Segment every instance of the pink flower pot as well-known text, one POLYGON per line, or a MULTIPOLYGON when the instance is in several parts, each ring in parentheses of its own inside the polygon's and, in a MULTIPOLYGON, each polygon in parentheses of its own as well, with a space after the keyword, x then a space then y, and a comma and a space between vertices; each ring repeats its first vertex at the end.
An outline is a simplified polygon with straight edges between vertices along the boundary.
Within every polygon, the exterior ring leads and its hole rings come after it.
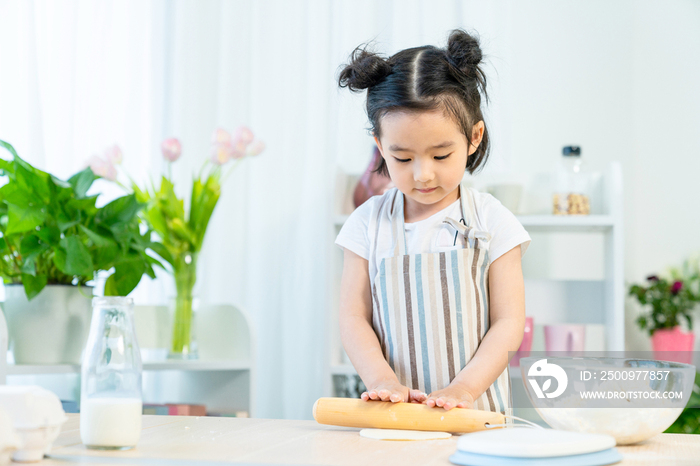
POLYGON ((655 359, 679 362, 689 364, 692 360, 692 354, 694 346, 694 332, 682 332, 680 328, 681 327, 677 326, 671 329, 658 329, 654 331, 651 339, 655 359))
POLYGON ((511 360, 510 364, 514 367, 518 367, 521 358, 529 356, 532 344, 534 327, 533 322, 533 317, 526 317, 526 321, 524 329, 524 334, 523 339, 520 346, 518 350, 511 360))

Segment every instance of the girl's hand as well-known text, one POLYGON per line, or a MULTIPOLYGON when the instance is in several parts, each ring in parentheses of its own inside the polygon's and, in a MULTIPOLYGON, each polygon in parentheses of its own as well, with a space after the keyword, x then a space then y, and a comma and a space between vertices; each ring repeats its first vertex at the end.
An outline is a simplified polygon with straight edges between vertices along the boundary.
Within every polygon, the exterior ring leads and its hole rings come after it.
POLYGON ((449 410, 456 407, 470 409, 474 402, 474 397, 465 389, 459 386, 451 384, 443 390, 435 391, 428 395, 425 404, 430 407, 440 407, 449 410))
POLYGON ((402 385, 397 381, 386 381, 377 384, 361 394, 361 399, 364 401, 377 400, 395 402, 393 403, 401 402, 422 403, 427 399, 427 395, 418 390, 414 390, 402 385))

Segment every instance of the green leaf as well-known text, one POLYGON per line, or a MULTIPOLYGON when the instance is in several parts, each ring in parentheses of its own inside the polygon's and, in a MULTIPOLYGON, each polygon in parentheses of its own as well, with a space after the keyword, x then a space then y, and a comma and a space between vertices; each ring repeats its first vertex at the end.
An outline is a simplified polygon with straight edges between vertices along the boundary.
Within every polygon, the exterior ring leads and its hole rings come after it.
POLYGON ((104 290, 104 295, 107 296, 119 296, 116 285, 115 275, 113 272, 107 279, 105 283, 104 290))
POLYGON ((152 207, 148 208, 146 212, 145 211, 147 221, 151 226, 162 238, 166 237, 169 231, 167 228, 167 224, 163 213, 160 208, 156 204, 152 207))
POLYGON ((85 246, 77 236, 72 235, 63 238, 60 242, 60 247, 56 249, 54 259, 55 264, 61 271, 67 275, 73 276, 92 277, 94 270, 92 259, 89 252, 85 246))
POLYGON ((73 186, 68 182, 60 179, 50 174, 50 178, 54 185, 60 189, 71 190, 73 189, 73 186))
POLYGON ((27 195, 31 197, 38 203, 48 204, 50 201, 50 193, 48 184, 49 176, 48 174, 37 169, 22 160, 17 156, 15 160, 17 165, 15 171, 15 180, 20 190, 24 191, 27 195))
POLYGON ((22 208, 10 203, 8 211, 8 226, 5 235, 10 235, 14 233, 20 233, 33 230, 44 222, 46 215, 39 206, 22 208))
POLYGON ((152 242, 148 244, 148 248, 152 250, 165 261, 173 266, 173 258, 171 254, 165 246, 161 243, 156 242, 152 242))
POLYGON ((187 224, 185 224, 180 218, 175 218, 168 222, 168 226, 170 230, 177 238, 190 244, 194 247, 197 241, 194 235, 190 230, 187 224))
POLYGON ((123 251, 125 251, 134 246, 134 242, 138 240, 139 237, 138 224, 134 221, 130 223, 116 223, 110 226, 109 228, 115 240, 120 246, 123 251))
POLYGON ((26 274, 22 274, 21 277, 22 281, 28 300, 30 300, 40 293, 47 283, 47 276, 45 275, 34 276, 26 274))
POLYGON ((52 246, 57 246, 61 238, 60 237, 60 231, 57 227, 53 226, 45 226, 35 233, 35 235, 40 238, 43 242, 52 246))
POLYGON ((184 220, 184 208, 183 201, 179 200, 175 192, 173 183, 165 177, 162 177, 161 181, 160 192, 158 196, 160 202, 162 203, 166 216, 173 218, 180 218, 184 220))
POLYGON ((110 238, 101 235, 91 230, 83 225, 79 225, 79 227, 88 237, 92 241, 93 246, 98 247, 103 247, 116 246, 116 243, 110 238))
POLYGON ((137 214, 143 205, 137 202, 135 195, 131 194, 131 195, 120 197, 111 202, 98 211, 95 221, 98 223, 102 223, 108 225, 113 225, 119 223, 125 223, 131 221, 137 214))
POLYGON ((23 191, 19 189, 16 183, 11 182, 6 184, 0 188, 0 199, 9 204, 13 204, 18 207, 30 207, 31 198, 23 191))
POLYGON ((104 357, 103 361, 104 365, 106 365, 110 363, 112 353, 111 348, 106 348, 104 353, 104 357))
POLYGON ((33 276, 36 276, 36 264, 34 258, 29 258, 31 259, 25 259, 22 264, 21 269, 21 273, 33 276))
POLYGON ((89 229, 83 225, 79 225, 80 229, 85 233, 92 243, 92 253, 95 269, 100 270, 107 270, 111 268, 119 252, 119 247, 116 241, 109 237, 101 235, 89 229))
POLYGON ((6 142, 7 141, 0 140, 0 147, 3 147, 10 152, 13 156, 13 157, 18 158, 18 155, 13 146, 6 142))
POLYGON ((93 215, 97 214, 97 209, 95 206, 98 195, 94 196, 85 197, 78 199, 71 199, 66 203, 67 211, 69 212, 82 211, 88 214, 93 215))
POLYGON ((162 269, 162 264, 158 261, 150 256, 146 256, 149 263, 147 264, 145 273, 152 279, 156 279, 156 275, 154 270, 151 264, 156 264, 160 266, 162 269))
POLYGON ((218 175, 214 173, 207 178, 203 185, 200 180, 194 180, 191 200, 190 217, 189 225, 195 239, 194 245, 197 252, 201 249, 208 224, 220 197, 221 188, 218 175))
POLYGON ((74 192, 77 199, 85 198, 87 192, 97 178, 89 167, 82 171, 72 176, 68 181, 73 187, 74 192))
POLYGON ((24 237, 21 241, 20 246, 20 253, 25 259, 25 260, 29 257, 38 255, 45 251, 49 249, 49 245, 41 241, 39 237, 35 234, 33 234, 24 237))
POLYGON ((107 282, 111 282, 109 288, 105 284, 105 294, 113 296, 127 296, 137 286, 146 270, 146 265, 141 257, 136 256, 119 263, 115 267, 115 272, 108 278, 107 282))

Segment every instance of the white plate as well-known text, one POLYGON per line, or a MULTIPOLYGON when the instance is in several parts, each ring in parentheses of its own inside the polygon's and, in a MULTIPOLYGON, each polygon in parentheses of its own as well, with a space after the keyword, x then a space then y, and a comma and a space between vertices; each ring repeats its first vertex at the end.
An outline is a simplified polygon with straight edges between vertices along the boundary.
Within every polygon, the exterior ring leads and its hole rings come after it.
POLYGON ((525 458, 539 458, 575 455, 601 451, 615 447, 616 443, 612 436, 601 434, 593 434, 550 429, 544 429, 525 427, 508 428, 489 430, 465 434, 459 437, 457 447, 459 451, 489 455, 497 455, 502 457, 525 458))

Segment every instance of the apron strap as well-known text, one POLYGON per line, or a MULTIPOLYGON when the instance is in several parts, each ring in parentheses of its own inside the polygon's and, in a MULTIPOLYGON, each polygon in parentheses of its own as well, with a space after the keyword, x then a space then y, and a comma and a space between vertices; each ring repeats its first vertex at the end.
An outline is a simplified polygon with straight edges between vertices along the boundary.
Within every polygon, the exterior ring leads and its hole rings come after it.
POLYGON ((462 211, 462 215, 466 224, 463 224, 449 217, 444 218, 444 223, 448 223, 467 239, 467 242, 470 247, 483 247, 487 246, 491 239, 491 235, 485 231, 477 230, 476 214, 475 216, 476 209, 472 193, 463 182, 459 185, 460 193, 460 200, 462 211))
POLYGON ((462 211, 462 215, 464 219, 467 226, 472 228, 476 227, 476 219, 475 212, 476 212, 474 200, 471 192, 468 187, 466 187, 464 182, 462 182, 459 187, 460 191, 460 198, 462 211))
POLYGON ((392 235, 395 240, 394 257, 401 255, 407 255, 407 249, 405 233, 404 204, 404 195, 397 187, 396 190, 391 216, 392 220, 392 235))
POLYGON ((457 230, 461 234, 468 239, 468 244, 473 245, 475 240, 477 239, 482 242, 478 244, 488 243, 491 239, 491 236, 488 232, 477 230, 473 227, 469 227, 449 217, 446 217, 443 222, 447 223, 457 230))

